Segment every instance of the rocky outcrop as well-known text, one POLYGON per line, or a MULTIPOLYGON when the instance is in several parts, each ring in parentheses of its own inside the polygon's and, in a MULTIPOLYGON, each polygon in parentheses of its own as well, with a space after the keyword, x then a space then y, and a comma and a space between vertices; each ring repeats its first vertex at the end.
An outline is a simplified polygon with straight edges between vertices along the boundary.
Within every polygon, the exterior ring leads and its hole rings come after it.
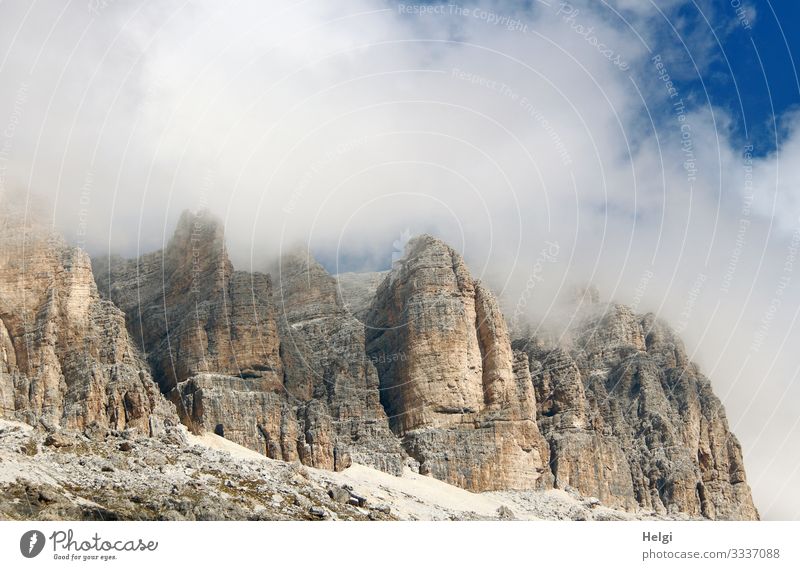
POLYGON ((44 215, 4 199, 0 216, 0 407, 0 416, 17 419, 35 425, 42 423, 50 428, 61 426, 80 429, 92 423, 116 429, 137 428, 144 433, 159 434, 167 423, 177 423, 174 408, 164 400, 127 333, 123 313, 111 303, 100 298, 93 279, 90 259, 84 251, 69 246, 42 223, 44 215))
POLYGON ((302 401, 315 403, 312 412, 321 428, 327 423, 333 431, 329 439, 336 441, 335 454, 395 474, 401 473, 406 456, 400 444, 389 428, 388 419, 380 401, 378 376, 375 364, 365 353, 365 326, 342 301, 337 281, 305 251, 296 251, 285 254, 272 271, 276 284, 276 304, 278 308, 286 386, 287 391, 302 401))
POLYGON ((94 260, 96 279, 101 291, 126 313, 131 335, 139 341, 162 390, 176 405, 182 421, 197 433, 206 430, 221 433, 236 443, 278 458, 296 459, 303 444, 294 408, 283 388, 283 370, 270 277, 265 274, 234 271, 226 251, 222 223, 206 212, 184 212, 166 249, 130 261, 116 257, 94 260))
POLYGON ((205 212, 183 214, 166 249, 132 261, 115 258, 95 261, 97 280, 102 291, 126 312, 133 336, 139 339, 163 391, 176 403, 182 420, 196 432, 213 431, 241 445, 275 458, 327 469, 344 469, 354 460, 399 474, 405 456, 390 430, 379 400, 377 373, 365 357, 363 325, 348 315, 337 296, 335 281, 315 262, 303 265, 293 256, 286 256, 273 273, 279 281, 275 295, 270 275, 234 271, 225 248, 223 224, 205 212))
POLYGON ((408 242, 405 256, 380 285, 367 318, 367 352, 378 369, 382 399, 394 431, 401 437, 405 448, 420 464, 420 471, 465 488, 478 491, 497 489, 529 489, 547 485, 549 481, 548 451, 535 422, 535 401, 531 384, 514 367, 514 359, 505 323, 493 295, 481 284, 473 280, 462 258, 447 245, 429 236, 421 236, 408 242))
POLYGON ((163 391, 168 392, 178 384, 197 374, 212 373, 248 378, 261 378, 265 386, 280 387, 283 375, 279 353, 279 341, 274 311, 271 305, 272 285, 267 274, 234 271, 226 251, 222 223, 206 212, 184 212, 166 249, 131 260, 115 257, 94 259, 96 280, 101 292, 127 314, 132 336, 141 344, 163 391))
POLYGON ((597 303, 579 313, 576 326, 569 332, 572 340, 565 348, 534 339, 516 341, 513 346, 526 354, 538 399, 540 429, 551 445, 551 466, 557 487, 572 486, 582 493, 599 497, 605 504, 631 509, 637 506, 663 513, 681 512, 713 519, 755 519, 759 518, 746 482, 740 445, 729 429, 724 410, 705 376, 690 362, 681 342, 668 326, 651 315, 639 316, 623 305, 597 303))
POLYGON ((625 509, 634 509, 638 504, 635 497, 628 462, 618 442, 602 424, 602 418, 594 412, 586 394, 581 372, 568 352, 557 346, 545 346, 535 341, 514 343, 530 366, 530 372, 536 391, 540 431, 549 442, 551 454, 550 466, 555 478, 555 486, 562 489, 572 487, 587 495, 596 497, 606 504, 625 509))

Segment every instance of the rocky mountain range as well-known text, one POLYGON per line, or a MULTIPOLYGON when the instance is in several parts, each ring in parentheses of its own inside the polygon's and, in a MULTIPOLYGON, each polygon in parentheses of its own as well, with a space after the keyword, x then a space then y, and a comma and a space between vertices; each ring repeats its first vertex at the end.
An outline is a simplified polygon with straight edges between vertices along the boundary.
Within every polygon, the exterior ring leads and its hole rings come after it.
POLYGON ((331 275, 305 250, 288 251, 265 273, 235 271, 227 252, 222 224, 208 213, 184 213, 166 248, 132 260, 115 257, 91 259, 29 214, 8 206, 0 216, 0 417, 25 423, 52 434, 131 434, 163 440, 183 425, 198 436, 213 434, 268 458, 336 473, 364 467, 393 476, 427 476, 468 491, 534 493, 562 489, 633 516, 664 516, 718 519, 758 519, 744 471, 741 447, 729 428, 722 405, 674 332, 661 320, 589 296, 575 309, 565 334, 512 337, 493 292, 473 277, 461 256, 442 241, 427 235, 414 237, 389 273, 331 275))

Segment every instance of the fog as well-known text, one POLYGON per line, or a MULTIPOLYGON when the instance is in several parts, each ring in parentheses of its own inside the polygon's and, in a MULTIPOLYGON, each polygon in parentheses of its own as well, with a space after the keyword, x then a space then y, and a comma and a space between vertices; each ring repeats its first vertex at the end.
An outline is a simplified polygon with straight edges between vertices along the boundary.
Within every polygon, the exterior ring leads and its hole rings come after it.
POLYGON ((376 1, 240 2, 232 8, 209 3, 92 1, 74 4, 3 2, 0 12, 0 190, 45 195, 52 205, 52 223, 69 241, 96 255, 112 252, 132 256, 163 247, 183 209, 209 208, 224 221, 231 256, 238 269, 262 269, 287 246, 306 245, 331 272, 386 269, 406 234, 433 233, 463 253, 475 275, 498 291, 508 317, 537 323, 552 317, 558 299, 577 284, 594 283, 603 298, 631 304, 640 312, 653 311, 676 327, 726 407, 731 426, 741 441, 756 504, 765 519, 800 519, 800 451, 796 346, 800 292, 795 274, 800 236, 800 120, 792 114, 774 117, 775 131, 786 134, 776 151, 773 141, 748 141, 735 134, 729 109, 717 108, 681 87, 680 78, 702 76, 712 36, 695 30, 655 52, 666 27, 643 2, 533 2, 525 8, 501 1, 425 7, 376 1))

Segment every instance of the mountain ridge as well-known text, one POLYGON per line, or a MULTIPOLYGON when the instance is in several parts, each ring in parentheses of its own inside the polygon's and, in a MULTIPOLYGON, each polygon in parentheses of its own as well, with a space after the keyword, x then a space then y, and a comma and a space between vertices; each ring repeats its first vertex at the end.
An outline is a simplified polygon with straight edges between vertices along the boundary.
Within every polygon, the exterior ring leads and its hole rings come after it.
MULTIPOLYGON (((284 255, 268 273, 237 272, 228 258, 222 224, 211 214, 185 212, 165 249, 129 261, 115 256, 92 259, 38 228, 21 232, 4 220, 3 250, 9 253, 19 241, 39 245, 27 249, 26 262, 39 265, 40 289, 55 298, 81 290, 80 302, 40 302, 38 322, 52 334, 38 337, 39 351, 80 338, 108 339, 108 322, 116 323, 114 347, 124 346, 122 361, 112 359, 108 375, 99 375, 85 402, 72 403, 75 413, 40 405, 24 387, 20 327, 6 327, 14 315, 31 313, 24 301, 5 304, 0 312, 3 353, 0 381, 3 391, 2 416, 57 428, 84 429, 95 423, 112 429, 141 428, 156 436, 180 421, 197 434, 213 432, 270 458, 341 472, 356 462, 399 476, 406 468, 472 491, 571 489, 618 509, 723 519, 758 519, 745 475, 741 449, 706 378, 688 358, 679 338, 666 324, 618 304, 600 304, 594 295, 570 334, 575 341, 559 346, 544 337, 512 338, 493 292, 473 278, 460 255, 439 239, 424 234, 409 240, 404 257, 385 275, 331 276, 309 255, 284 255), (79 332, 51 314, 55 305, 76 316, 85 301, 102 319, 69 318, 85 328, 79 332)), ((19 282, 19 268, 7 253, 0 268, 4 292, 19 282)), ((89 350, 83 369, 103 369, 111 353, 102 346, 89 350)), ((66 397, 56 377, 45 391, 66 397)))

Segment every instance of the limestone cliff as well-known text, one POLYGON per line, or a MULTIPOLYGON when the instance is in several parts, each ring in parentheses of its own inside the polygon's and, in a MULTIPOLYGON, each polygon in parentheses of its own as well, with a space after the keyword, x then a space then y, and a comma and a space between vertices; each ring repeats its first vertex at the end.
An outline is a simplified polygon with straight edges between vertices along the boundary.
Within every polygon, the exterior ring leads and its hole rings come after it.
POLYGON ((282 256, 272 273, 276 282, 276 304, 278 308, 286 386, 289 392, 304 401, 314 401, 320 420, 331 424, 342 452, 355 461, 399 475, 406 455, 389 428, 388 419, 380 401, 378 376, 374 362, 365 353, 365 327, 343 302, 336 280, 305 251, 292 251, 282 256))
POLYGON ((182 214, 174 235, 165 249, 134 260, 115 258, 95 260, 97 281, 103 293, 126 312, 131 333, 138 339, 164 392, 175 402, 183 421, 197 432, 213 431, 247 447, 277 459, 294 460, 319 468, 344 469, 354 459, 398 474, 402 467, 403 453, 390 431, 377 392, 377 374, 364 356, 363 326, 341 309, 333 279, 313 261, 311 274, 292 256, 285 257, 274 273, 279 282, 276 296, 270 275, 235 271, 225 249, 223 224, 205 212, 182 214))
POLYGON ((682 343, 666 324, 649 315, 639 316, 623 305, 597 303, 581 311, 564 347, 534 338, 517 341, 513 345, 527 355, 538 400, 540 429, 550 443, 552 468, 557 487, 572 486, 582 493, 599 497, 605 504, 629 508, 637 506, 663 513, 681 512, 713 519, 758 519, 745 477, 741 448, 735 436, 729 430, 722 404, 712 391, 710 383, 689 360, 682 343))
POLYGON ((148 370, 128 336, 123 313, 110 302, 101 299, 96 288, 88 255, 82 250, 69 246, 43 223, 44 214, 4 198, 0 215, 0 416, 24 421, 33 425, 42 423, 51 429, 59 426, 80 429, 92 423, 116 429, 137 428, 144 433, 161 433, 165 423, 177 423, 174 408, 163 399, 148 370))
POLYGON ((462 258, 450 247, 430 236, 421 236, 408 243, 405 256, 380 285, 367 317, 367 352, 377 366, 383 401, 394 431, 402 440, 405 448, 420 464, 420 471, 465 488, 478 491, 497 489, 530 489, 549 485, 548 448, 538 430, 535 420, 535 402, 532 386, 514 367, 514 359, 506 326, 493 295, 481 284, 473 280, 462 258))

